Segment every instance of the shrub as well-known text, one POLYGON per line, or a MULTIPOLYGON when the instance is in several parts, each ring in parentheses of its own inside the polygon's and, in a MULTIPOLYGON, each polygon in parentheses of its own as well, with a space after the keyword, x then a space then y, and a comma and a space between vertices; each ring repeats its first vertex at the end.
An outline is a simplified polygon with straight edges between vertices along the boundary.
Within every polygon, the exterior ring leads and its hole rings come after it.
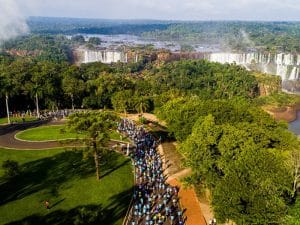
POLYGON ((20 170, 19 163, 16 161, 11 160, 7 160, 3 162, 2 167, 3 168, 5 172, 4 172, 6 177, 11 178, 19 175, 20 174, 20 170))

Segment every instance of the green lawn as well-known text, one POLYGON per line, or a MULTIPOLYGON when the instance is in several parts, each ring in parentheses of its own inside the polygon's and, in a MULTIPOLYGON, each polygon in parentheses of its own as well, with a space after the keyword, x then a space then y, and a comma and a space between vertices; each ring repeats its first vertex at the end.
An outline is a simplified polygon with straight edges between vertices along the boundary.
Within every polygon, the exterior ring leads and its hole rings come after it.
MULTIPOLYGON (((84 138, 86 134, 81 134, 73 133, 69 131, 66 131, 65 126, 63 125, 56 125, 54 126, 42 126, 35 128, 26 130, 21 132, 16 135, 16 137, 23 140, 32 141, 38 141, 57 140, 62 140, 76 138, 84 138)), ((111 139, 121 140, 120 135, 116 131, 112 131, 111 134, 111 139)))
POLYGON ((133 180, 132 169, 130 160, 112 151, 106 162, 102 163, 101 168, 102 177, 100 181, 96 181, 94 168, 93 159, 89 159, 83 160, 83 155, 81 151, 68 151, 63 149, 39 151, 26 151, 6 150, 0 149, 0 165, 5 160, 9 159, 19 161, 22 171, 19 177, 12 179, 8 179, 4 177, 2 168, 0 168, 0 224, 23 224, 30 225, 36 224, 51 225, 92 224, 118 225, 122 224, 123 219, 128 207, 132 194, 133 180), (45 209, 43 203, 46 199, 50 201, 50 210, 45 209))
MULTIPOLYGON (((18 123, 23 122, 22 118, 15 118, 11 117, 10 119, 12 123, 18 123)), ((25 117, 25 122, 28 122, 37 120, 37 118, 35 117, 25 117)), ((0 125, 3 124, 7 124, 7 118, 0 118, 0 125)))

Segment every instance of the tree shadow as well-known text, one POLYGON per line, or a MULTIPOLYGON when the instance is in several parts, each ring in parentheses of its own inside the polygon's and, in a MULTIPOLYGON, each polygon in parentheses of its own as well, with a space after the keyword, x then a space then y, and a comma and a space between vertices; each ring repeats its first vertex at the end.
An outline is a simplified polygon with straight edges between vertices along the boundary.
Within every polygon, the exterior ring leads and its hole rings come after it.
POLYGON ((86 225, 93 224, 102 224, 103 215, 106 215, 106 209, 103 209, 101 205, 86 205, 84 206, 79 206, 68 211, 62 210, 58 210, 51 212, 44 216, 36 214, 27 217, 20 220, 5 224, 8 225, 42 225, 40 224, 47 225, 75 225, 73 224, 79 225, 88 224, 86 225))
POLYGON ((102 207, 102 205, 89 205, 79 206, 70 210, 66 211, 62 210, 58 210, 51 212, 44 216, 39 215, 35 214, 14 222, 8 223, 5 225, 41 225, 39 224, 48 225, 96 225, 102 224, 109 225, 113 225, 123 220, 126 214, 131 198, 133 192, 133 188, 131 188, 114 196, 110 198, 111 204, 106 207, 102 207))
POLYGON ((164 142, 169 142, 176 141, 175 137, 171 135, 168 131, 162 130, 154 130, 156 131, 151 130, 149 133, 157 139, 160 139, 161 137, 161 141, 164 142))
POLYGON ((14 124, 7 124, 9 125, 0 126, 0 135, 4 135, 10 133, 11 133, 18 130, 19 131, 25 130, 31 128, 39 127, 39 126, 48 124, 51 120, 47 119, 49 120, 40 120, 26 123, 14 124))
POLYGON ((65 201, 65 198, 64 198, 60 200, 51 205, 50 208, 51 209, 55 207, 64 201, 65 201))
MULTIPOLYGON (((92 158, 83 159, 83 151, 66 151, 53 156, 26 163, 21 166, 21 174, 15 178, 9 179, 0 178, 0 206, 8 202, 23 198, 31 194, 38 192, 42 190, 50 196, 59 197, 59 189, 62 184, 71 179, 81 179, 90 176, 94 176, 95 172, 94 162, 92 158)), ((109 155, 106 163, 100 166, 100 170, 102 174, 102 178, 108 175, 119 168, 125 165, 128 161, 124 162, 124 158, 121 158, 116 152, 111 152, 109 155)))

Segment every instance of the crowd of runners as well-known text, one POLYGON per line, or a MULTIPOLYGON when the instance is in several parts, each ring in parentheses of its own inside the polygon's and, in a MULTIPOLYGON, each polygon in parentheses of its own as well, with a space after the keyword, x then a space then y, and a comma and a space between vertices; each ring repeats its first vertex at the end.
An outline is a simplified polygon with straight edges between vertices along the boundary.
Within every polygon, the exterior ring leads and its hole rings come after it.
POLYGON ((124 118, 118 125, 118 130, 126 134, 134 143, 136 147, 132 150, 127 149, 126 154, 130 155, 133 160, 135 171, 135 187, 133 199, 133 204, 127 222, 128 225, 185 225, 185 220, 184 215, 179 203, 178 194, 178 188, 166 184, 166 179, 163 173, 162 160, 160 155, 156 150, 158 143, 153 136, 142 127, 136 126, 134 122, 124 118))

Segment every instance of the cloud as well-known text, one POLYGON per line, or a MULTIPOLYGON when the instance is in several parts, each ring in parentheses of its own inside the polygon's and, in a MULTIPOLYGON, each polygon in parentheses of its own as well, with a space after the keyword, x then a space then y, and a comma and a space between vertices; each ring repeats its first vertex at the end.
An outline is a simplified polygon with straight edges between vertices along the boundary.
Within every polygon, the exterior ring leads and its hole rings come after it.
POLYGON ((15 0, 0 0, 0 43, 9 39, 14 38, 21 34, 28 32, 28 27, 18 5, 15 0))

